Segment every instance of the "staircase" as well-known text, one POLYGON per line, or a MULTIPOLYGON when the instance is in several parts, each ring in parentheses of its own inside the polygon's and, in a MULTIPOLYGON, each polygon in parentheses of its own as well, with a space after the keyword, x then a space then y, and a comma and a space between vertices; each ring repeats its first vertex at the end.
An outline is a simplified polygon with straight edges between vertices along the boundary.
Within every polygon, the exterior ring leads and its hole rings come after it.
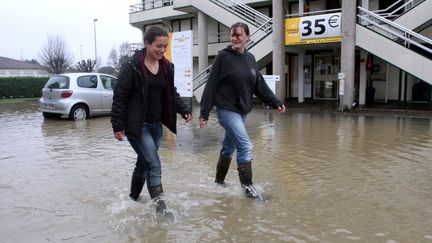
MULTIPOLYGON (((210 5, 204 1, 176 0, 174 5, 175 8, 180 9, 190 7, 189 4, 193 4, 193 7, 203 12, 225 25, 230 26, 236 22, 246 22, 248 25, 251 32, 247 50, 253 54, 258 62, 267 56, 271 54, 271 48, 269 48, 272 44, 272 20, 267 16, 236 0, 208 0, 214 4, 210 5)), ((211 69, 211 65, 193 78, 193 86, 194 94, 198 102, 200 102, 204 87, 211 69)))
POLYGON ((418 4, 413 4, 411 8, 400 15, 394 19, 393 20, 394 23, 401 25, 411 30, 415 30, 419 27, 428 22, 431 21, 430 14, 432 10, 432 0, 424 0, 417 3, 418 4))
POLYGON ((358 22, 356 26, 356 45, 368 52, 373 54, 418 78, 432 85, 432 75, 428 69, 432 64, 432 49, 428 48, 432 45, 432 40, 431 40, 415 32, 368 10, 358 7, 359 11, 358 18, 358 22))
MULTIPOLYGON (((387 9, 373 12, 359 7, 358 22, 356 26, 356 45, 366 51, 375 55, 414 76, 432 85, 432 76, 428 70, 432 63, 432 40, 412 31, 431 21, 429 12, 432 7, 432 0, 424 0, 416 3, 412 0, 405 1, 399 0, 399 4, 392 10, 387 9)), ((269 56, 271 52, 270 46, 272 46, 272 23, 271 19, 246 5, 235 0, 209 0, 214 5, 204 4, 199 0, 176 0, 175 2, 189 1, 193 3, 193 7, 198 9, 227 26, 231 26, 235 22, 247 22, 251 31, 251 40, 248 46, 248 50, 255 55, 257 61, 269 56)), ((211 69, 211 65, 194 78, 193 87, 195 97, 200 102, 205 82, 206 82, 211 69)))
POLYGON ((398 0, 391 5, 385 9, 372 11, 374 13, 380 16, 392 21, 397 24, 401 25, 411 30, 414 30, 431 20, 430 17, 430 12, 432 8, 432 0, 422 0, 418 1, 410 0, 398 0))

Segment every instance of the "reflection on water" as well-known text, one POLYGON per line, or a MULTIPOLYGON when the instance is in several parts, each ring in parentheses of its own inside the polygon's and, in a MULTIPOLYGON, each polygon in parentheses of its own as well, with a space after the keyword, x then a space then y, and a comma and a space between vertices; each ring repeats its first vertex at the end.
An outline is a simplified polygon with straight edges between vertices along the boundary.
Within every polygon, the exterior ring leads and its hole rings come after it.
POLYGON ((281 115, 258 107, 248 116, 248 129, 254 144, 254 180, 258 189, 273 196, 270 202, 256 202, 243 197, 239 187, 237 172, 233 164, 227 176, 227 188, 214 185, 215 166, 223 132, 213 115, 207 129, 199 129, 197 121, 198 109, 194 110, 194 122, 187 126, 180 120, 178 136, 166 132, 160 150, 163 167, 163 180, 167 204, 174 217, 170 220, 158 217, 146 191, 139 202, 133 202, 128 199, 130 175, 136 158, 127 142, 117 142, 113 139, 109 117, 92 118, 84 121, 44 120, 34 101, 14 104, 0 104, 0 121, 3 137, 0 141, 0 194, 0 234, 3 242, 69 241, 74 242, 162 242, 166 241, 187 242, 215 241, 238 242, 252 241, 257 242, 281 241, 302 242, 432 242, 432 185, 431 181, 432 125, 431 120, 399 118, 348 116, 320 113, 294 112, 281 115))

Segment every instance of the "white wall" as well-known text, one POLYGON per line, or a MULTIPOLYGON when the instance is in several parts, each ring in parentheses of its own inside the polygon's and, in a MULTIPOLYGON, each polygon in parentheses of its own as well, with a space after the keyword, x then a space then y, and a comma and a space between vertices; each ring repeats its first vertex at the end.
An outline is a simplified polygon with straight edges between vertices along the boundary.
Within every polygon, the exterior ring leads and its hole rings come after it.
POLYGON ((429 27, 419 33, 420 34, 430 39, 432 39, 432 26, 429 26, 429 27))
POLYGON ((377 0, 370 0, 369 3, 369 10, 378 10, 379 6, 379 1, 377 0))
POLYGON ((400 77, 399 72, 400 74, 399 68, 396 67, 392 65, 388 64, 388 75, 387 73, 388 80, 387 78, 388 86, 388 100, 399 100, 399 93, 400 81, 400 77))
POLYGON ((46 70, 28 69, 29 70, 10 69, 0 69, 0 77, 49 77, 50 75, 46 70))
MULTIPOLYGON (((214 33, 218 33, 218 22, 215 20, 211 18, 208 18, 208 33, 210 34, 214 33)), ((217 36, 213 35, 210 35, 208 39, 209 43, 217 42, 217 36)))

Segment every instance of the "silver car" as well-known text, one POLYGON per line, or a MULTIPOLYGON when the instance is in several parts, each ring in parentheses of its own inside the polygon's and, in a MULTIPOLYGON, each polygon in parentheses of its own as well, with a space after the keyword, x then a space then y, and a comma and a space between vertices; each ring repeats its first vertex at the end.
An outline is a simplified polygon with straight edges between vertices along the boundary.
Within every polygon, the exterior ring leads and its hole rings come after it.
POLYGON ((111 114, 111 109, 113 97, 113 89, 118 80, 115 77, 110 75, 98 73, 68 73, 64 74, 52 76, 47 82, 42 91, 42 96, 39 101, 41 112, 45 118, 52 118, 65 117, 71 120, 82 120, 91 116, 106 115, 111 114))

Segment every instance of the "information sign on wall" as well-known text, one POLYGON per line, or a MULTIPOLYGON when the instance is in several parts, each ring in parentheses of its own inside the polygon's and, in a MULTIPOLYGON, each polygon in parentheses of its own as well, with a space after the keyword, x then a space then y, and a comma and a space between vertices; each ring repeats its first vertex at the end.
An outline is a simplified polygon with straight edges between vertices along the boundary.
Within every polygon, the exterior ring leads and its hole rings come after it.
POLYGON ((280 81, 280 75, 263 75, 263 77, 269 87, 272 91, 274 93, 276 93, 276 82, 279 81, 280 81))
POLYGON ((320 43, 341 42, 341 13, 331 13, 333 14, 318 15, 289 18, 285 20, 285 45, 292 45, 313 44, 320 43))
POLYGON ((183 31, 181 32, 169 33, 169 45, 165 54, 166 58, 174 64, 175 68, 175 72, 174 76, 175 84, 177 91, 181 97, 193 97, 193 65, 192 48, 193 44, 192 39, 192 31, 183 31))

